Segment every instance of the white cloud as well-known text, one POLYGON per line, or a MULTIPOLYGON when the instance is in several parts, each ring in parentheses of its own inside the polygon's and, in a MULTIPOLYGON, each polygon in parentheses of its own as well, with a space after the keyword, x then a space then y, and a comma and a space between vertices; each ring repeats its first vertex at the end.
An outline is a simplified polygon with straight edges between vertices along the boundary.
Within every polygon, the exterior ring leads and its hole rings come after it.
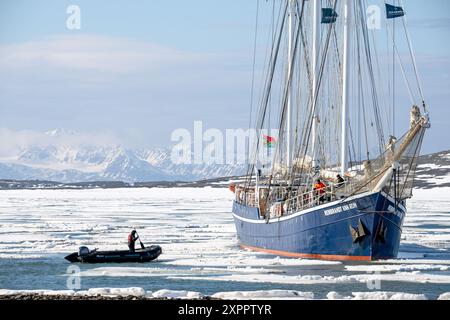
POLYGON ((113 131, 131 143, 141 145, 165 145, 168 141, 172 130, 181 127, 190 127, 195 119, 208 119, 210 127, 235 127, 248 122, 242 116, 247 114, 251 79, 251 52, 197 52, 172 48, 148 41, 84 34, 80 35, 61 35, 42 38, 37 40, 0 46, 0 127, 36 129, 57 127, 74 128, 83 131, 113 131))
POLYGON ((12 130, 8 128, 0 128, 0 158, 4 158, 15 157, 20 150, 31 147, 45 147, 52 146, 56 147, 61 146, 71 147, 86 146, 99 147, 107 145, 117 145, 121 144, 121 140, 111 133, 106 132, 86 133, 80 133, 68 131, 62 129, 58 129, 44 132, 29 130, 12 130))
MULTIPOLYGON (((116 96, 118 92, 126 92, 131 99, 136 94, 141 95, 145 93, 159 97, 169 94, 173 97, 182 97, 185 93, 205 97, 210 92, 224 91, 231 88, 235 91, 248 86, 250 75, 250 53, 232 52, 194 52, 172 48, 146 41, 89 34, 82 35, 62 35, 45 37, 39 40, 0 46, 0 100, 3 96, 10 99, 23 93, 35 94, 46 99, 60 95, 65 92, 88 98, 94 96, 103 98, 116 96)), ((221 100, 214 97, 216 101, 221 100)))
POLYGON ((95 35, 62 35, 48 37, 38 40, 16 44, 4 45, 0 47, 0 68, 5 69, 25 70, 34 67, 45 67, 72 70, 87 70, 121 74, 133 72, 140 70, 158 69, 170 66, 176 67, 177 65, 195 63, 211 58, 209 54, 195 54, 147 42, 135 41, 123 38, 118 38, 95 35))

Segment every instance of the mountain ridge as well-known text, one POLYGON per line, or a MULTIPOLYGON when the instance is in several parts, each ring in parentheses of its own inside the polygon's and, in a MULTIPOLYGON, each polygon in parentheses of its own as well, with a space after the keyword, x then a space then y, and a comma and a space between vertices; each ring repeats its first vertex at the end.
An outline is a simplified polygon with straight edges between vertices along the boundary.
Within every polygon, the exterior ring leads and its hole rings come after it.
POLYGON ((243 174, 245 170, 245 164, 176 164, 171 161, 171 150, 162 148, 148 149, 134 149, 124 148, 117 145, 102 146, 84 145, 74 147, 63 145, 49 145, 47 146, 32 146, 20 149, 16 156, 0 160, 0 179, 25 180, 40 180, 57 181, 67 183, 82 181, 118 181, 133 182, 156 181, 175 181, 179 180, 190 181, 233 175, 243 174))
MULTIPOLYGON (((67 184, 91 182, 122 182, 132 185, 136 183, 151 182, 192 182, 231 176, 241 176, 246 173, 247 165, 242 163, 224 164, 213 163, 193 164, 179 164, 172 162, 170 148, 137 149, 126 148, 116 143, 89 139, 89 135, 61 129, 55 129, 41 134, 39 140, 20 147, 6 157, 0 158, 0 179, 15 181, 50 181, 67 184)), ((450 150, 421 156, 418 161, 416 184, 425 188, 440 185, 450 186, 450 179, 445 177, 450 176, 450 150)))
MULTIPOLYGON (((3 164, 0 164, 0 189, 34 189, 45 188, 62 189, 85 188, 116 188, 139 187, 203 187, 207 186, 214 187, 225 187, 232 181, 241 181, 246 177, 243 175, 228 175, 188 181, 182 179, 178 180, 158 180, 134 182, 129 182, 114 180, 98 180, 71 182, 63 182, 40 179, 33 180, 21 179, 5 179, 2 175, 2 168, 3 164)), ((417 171, 415 182, 415 188, 428 189, 439 187, 450 187, 450 150, 419 156, 417 171)))

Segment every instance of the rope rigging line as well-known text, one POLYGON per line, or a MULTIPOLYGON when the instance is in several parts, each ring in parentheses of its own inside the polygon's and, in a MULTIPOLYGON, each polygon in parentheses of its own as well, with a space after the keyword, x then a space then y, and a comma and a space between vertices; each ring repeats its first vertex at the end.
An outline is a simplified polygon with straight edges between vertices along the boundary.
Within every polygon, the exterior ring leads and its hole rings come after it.
MULTIPOLYGON (((255 76, 256 54, 257 41, 258 31, 259 9, 259 6, 260 0, 256 0, 256 15, 254 40, 253 57, 252 73, 251 88, 250 107, 250 111, 248 128, 250 131, 252 123, 253 104, 254 88, 255 76)), ((247 154, 249 154, 250 144, 248 147, 247 154)))
MULTIPOLYGON (((307 122, 304 128, 307 131, 302 133, 303 141, 302 146, 304 146, 303 150, 303 154, 301 158, 301 167, 300 171, 296 171, 299 169, 294 167, 294 171, 293 169, 290 176, 290 181, 292 182, 297 174, 301 176, 303 175, 304 163, 308 150, 311 134, 314 115, 316 111, 317 101, 318 97, 318 93, 322 84, 322 81, 324 72, 324 68, 326 60, 330 42, 331 42, 332 29, 334 28, 334 24, 330 24, 327 35, 325 48, 321 61, 319 71, 319 75, 317 81, 315 97, 314 101, 310 101, 310 106, 307 108, 309 109, 307 122)), ((297 158, 301 155, 302 151, 299 145, 297 153, 297 158)), ((336 8, 337 0, 334 3, 334 11, 336 8)), ((299 186, 297 186, 297 193, 299 189, 299 186)))
POLYGON ((369 78, 371 86, 370 87, 372 96, 373 108, 377 133, 379 141, 379 148, 380 154, 383 153, 384 143, 385 139, 384 138, 383 128, 380 116, 379 106, 378 99, 378 95, 376 87, 376 83, 373 69, 371 48, 368 34, 368 30, 362 5, 359 5, 360 11, 361 28, 365 47, 366 59, 367 66, 368 68, 369 78))
MULTIPOLYGON (((421 81, 418 70, 414 52, 413 49, 412 43, 410 38, 409 33, 407 26, 407 19, 405 14, 402 18, 404 28, 406 37, 408 44, 409 50, 411 57, 414 70, 418 88, 422 101, 422 105, 424 112, 427 112, 426 103, 425 105, 425 100, 422 88, 421 81)), ((401 5, 402 7, 403 5, 402 0, 399 0, 401 5)))
MULTIPOLYGON (((296 31, 295 43, 293 47, 294 51, 292 55, 291 70, 289 70, 289 78, 286 84, 286 88, 285 93, 283 96, 284 103, 282 104, 283 110, 281 114, 279 128, 280 132, 284 125, 284 115, 286 110, 287 102, 288 91, 290 83, 292 80, 292 76, 295 63, 294 64, 298 45, 299 36, 301 33, 301 27, 303 19, 304 14, 305 0, 302 0, 302 9, 300 13, 298 13, 298 5, 297 8, 297 15, 299 16, 299 20, 298 27, 296 31)), ((269 198, 271 194, 272 180, 274 176, 275 166, 276 161, 274 160, 268 182, 268 188, 269 198)), ((275 158, 280 155, 281 149, 278 143, 275 158)), ((282 33, 282 29, 280 35, 280 37, 282 33)), ((285 16, 286 18, 286 11, 285 16)), ((268 217, 267 220, 268 222, 268 217)))
MULTIPOLYGON (((405 82, 410 100, 412 105, 415 105, 416 103, 414 97, 409 80, 408 80, 404 66, 400 55, 398 49, 398 48, 394 41, 393 50, 395 51, 397 59, 398 62, 405 82)), ((394 40, 393 36, 391 33, 389 26, 388 27, 388 33, 392 38, 394 40)))
MULTIPOLYGON (((270 63, 269 72, 267 79, 266 87, 262 105, 262 112, 261 112, 257 122, 257 129, 262 128, 266 114, 271 89, 272 85, 273 76, 275 71, 277 58, 278 57, 284 25, 285 25, 286 14, 288 7, 288 3, 285 4, 284 10, 283 17, 282 21, 280 25, 280 30, 278 38, 275 45, 274 42, 273 48, 274 50, 272 54, 273 58, 270 63)), ((247 174, 246 185, 249 186, 251 182, 254 171, 255 166, 260 145, 260 138, 258 135, 256 148, 254 153, 254 157, 252 157, 252 163, 247 170, 247 174)))

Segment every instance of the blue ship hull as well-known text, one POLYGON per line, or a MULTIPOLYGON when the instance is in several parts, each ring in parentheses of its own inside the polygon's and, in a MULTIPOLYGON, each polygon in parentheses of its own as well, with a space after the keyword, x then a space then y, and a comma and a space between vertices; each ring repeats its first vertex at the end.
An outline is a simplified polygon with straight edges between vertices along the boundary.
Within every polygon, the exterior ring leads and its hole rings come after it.
POLYGON ((233 215, 236 227, 238 240, 241 246, 253 250, 262 251, 284 256, 319 259, 368 261, 382 259, 396 258, 398 253, 401 235, 402 226, 406 211, 403 203, 395 203, 394 199, 383 192, 360 194, 354 197, 329 203, 278 218, 272 218, 267 221, 260 217, 259 208, 242 205, 236 202, 233 203, 233 215))

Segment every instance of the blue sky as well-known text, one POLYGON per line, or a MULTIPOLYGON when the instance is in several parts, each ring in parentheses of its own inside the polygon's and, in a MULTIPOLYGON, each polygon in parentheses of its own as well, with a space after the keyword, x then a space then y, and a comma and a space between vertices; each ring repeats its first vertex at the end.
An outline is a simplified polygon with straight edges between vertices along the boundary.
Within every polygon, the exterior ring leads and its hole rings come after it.
MULTIPOLYGON (((256 0, 172 0, 115 0, 54 1, 48 0, 1 0, 0 5, 0 129, 45 131, 57 127, 83 132, 108 132, 126 145, 149 147, 170 145, 170 132, 177 128, 192 128, 194 120, 204 120, 204 127, 227 128, 247 128, 248 122, 256 0), (66 29, 66 8, 73 3, 81 8, 81 30, 66 29)), ((433 127, 426 138, 424 152, 432 152, 450 148, 450 143, 447 138, 450 125, 450 46, 449 42, 450 20, 450 2, 446 0, 403 0, 409 23, 426 96, 431 114, 433 127)), ((270 5, 260 0, 261 11, 270 11, 270 5)))

